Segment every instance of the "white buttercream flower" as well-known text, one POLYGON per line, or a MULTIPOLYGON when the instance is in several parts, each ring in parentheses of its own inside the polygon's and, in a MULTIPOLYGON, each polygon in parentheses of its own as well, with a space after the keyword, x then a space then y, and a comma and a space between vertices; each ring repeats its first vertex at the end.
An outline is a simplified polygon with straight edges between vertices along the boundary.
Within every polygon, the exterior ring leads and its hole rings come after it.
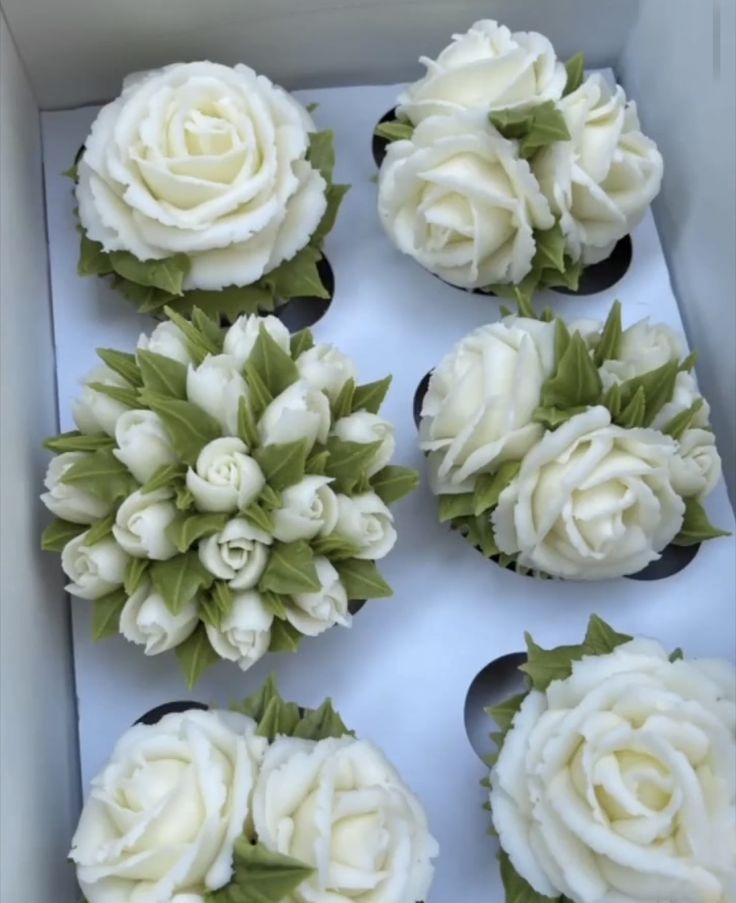
POLYGON ((178 458, 174 450, 168 433, 161 419, 155 412, 148 410, 126 410, 118 419, 115 429, 117 447, 112 451, 116 458, 123 463, 137 481, 144 485, 160 467, 177 462, 178 458))
POLYGON ((385 230, 400 251, 415 258, 421 265, 451 284, 468 289, 481 288, 495 284, 520 283, 530 271, 536 250, 534 229, 550 229, 555 223, 549 206, 527 162, 519 157, 516 144, 503 138, 480 112, 426 118, 415 130, 411 139, 390 143, 379 176, 379 213, 385 230))
POLYGON ((380 441, 381 445, 376 451, 372 461, 366 469, 368 476, 372 476, 386 466, 393 457, 396 445, 394 428, 392 424, 379 416, 365 411, 358 411, 336 421, 333 428, 334 435, 343 440, 363 444, 368 444, 380 441))
POLYGON ((652 428, 663 429, 675 417, 688 410, 698 401, 702 402, 693 419, 692 426, 697 427, 705 427, 709 426, 710 406, 699 390, 696 378, 691 372, 681 371, 677 375, 673 396, 659 411, 652 422, 652 428))
POLYGON ((646 318, 623 331, 616 360, 605 361, 600 368, 600 374, 605 389, 616 383, 620 383, 659 368, 670 362, 683 360, 687 353, 683 336, 665 324, 653 324, 646 318))
POLYGON ((337 571, 327 558, 316 556, 314 563, 321 585, 320 590, 308 593, 297 593, 292 596, 292 603, 286 609, 287 620, 301 633, 307 636, 317 636, 336 624, 349 627, 352 619, 349 613, 347 593, 337 571))
POLYGON ((549 432, 525 455, 518 475, 502 493, 492 516, 496 542, 501 552, 518 555, 518 564, 557 577, 581 579, 602 579, 636 573, 655 560, 681 529, 685 506, 672 484, 671 463, 678 450, 673 439, 652 429, 625 429, 611 424, 610 414, 605 407, 594 407, 571 418, 554 432, 549 432))
POLYGON ((422 807, 381 752, 369 743, 348 737, 314 742, 281 736, 268 748, 253 795, 254 827, 261 841, 271 848, 312 865, 316 872, 291 894, 293 903, 345 903, 370 899, 378 903, 410 903, 427 899, 433 875, 432 859, 438 854, 438 845, 430 833, 422 807))
POLYGON ((50 511, 58 517, 70 522, 81 524, 89 524, 106 516, 112 508, 110 504, 75 485, 65 484, 62 480, 67 471, 76 464, 89 456, 83 452, 67 452, 54 457, 49 464, 44 483, 48 491, 41 495, 41 500, 50 511))
POLYGON ((290 353, 290 334, 286 326, 275 316, 244 315, 237 318, 225 335, 223 349, 224 353, 231 356, 241 371, 247 361, 259 336, 261 327, 265 328, 269 335, 286 353, 290 353))
POLYGON ((218 628, 205 624, 206 632, 212 646, 223 659, 236 662, 241 669, 245 671, 258 661, 267 651, 270 643, 273 615, 265 606, 259 593, 254 591, 246 591, 235 594, 232 608, 218 628))
POLYGON ((324 535, 329 534, 334 529, 337 519, 337 504, 335 494, 329 486, 333 478, 315 475, 307 475, 300 482, 289 487, 282 491, 282 507, 273 512, 274 529, 273 534, 276 539, 286 543, 313 538, 319 534, 324 535))
POLYGON ((315 389, 321 390, 328 396, 330 400, 335 401, 346 382, 350 379, 357 380, 357 372, 353 360, 348 356, 332 345, 319 344, 301 353, 297 359, 296 363, 301 379, 315 389))
POLYGON ((66 543, 61 555, 61 561, 64 572, 71 582, 65 587, 68 592, 83 599, 93 600, 104 596, 117 589, 123 584, 129 559, 127 555, 113 539, 103 540, 91 546, 85 545, 88 533, 86 532, 66 543))
POLYGON ((567 77, 564 65, 558 61, 552 43, 544 36, 535 32, 513 32, 492 20, 481 20, 472 25, 466 33, 453 35, 452 43, 441 52, 436 60, 422 56, 420 61, 427 69, 426 76, 408 87, 399 97, 398 115, 416 125, 429 116, 453 113, 465 110, 477 110, 487 113, 506 109, 524 110, 550 100, 559 101, 565 88, 567 77))
POLYGON ((245 509, 259 495, 265 484, 265 479, 257 462, 249 456, 247 446, 237 437, 226 437, 212 440, 200 451, 196 464, 196 469, 189 468, 186 478, 186 485, 194 497, 197 508, 202 511, 213 512, 232 512, 245 509))
POLYGON ((505 461, 520 459, 543 435, 543 427, 531 419, 534 411, 539 406, 542 386, 555 368, 554 325, 524 318, 510 317, 501 322, 479 328, 458 342, 432 374, 423 403, 420 430, 420 446, 429 456, 430 480, 434 493, 453 494, 472 491, 475 478, 480 473, 493 473, 505 461))
POLYGON ((370 560, 377 560, 386 556, 396 544, 397 535, 394 525, 392 513, 382 500, 373 492, 368 492, 351 497, 341 494, 337 494, 338 515, 334 533, 345 540, 356 548, 355 558, 370 560))
POLYGON ((491 777, 491 803, 495 827, 515 869, 541 895, 557 898, 560 894, 577 903, 616 901, 622 903, 729 903, 736 869, 736 673, 727 662, 669 660, 665 651, 653 641, 634 639, 607 655, 588 657, 573 663, 571 677, 552 682, 546 692, 532 691, 524 701, 503 744, 491 777))
POLYGON ((560 101, 558 106, 565 119, 571 137, 570 141, 555 142, 542 149, 534 158, 533 169, 565 236, 567 251, 574 260, 582 258, 583 263, 595 263, 608 257, 617 242, 637 226, 660 190, 663 173, 663 161, 655 143, 642 134, 635 103, 627 101, 624 91, 619 85, 612 91, 602 74, 593 74, 588 77, 578 89, 560 101))
POLYGON ((75 834, 70 855, 76 866, 80 886, 89 903, 118 903, 135 899, 173 903, 204 903, 209 894, 229 883, 233 874, 233 849, 248 820, 251 792, 268 741, 255 736, 256 724, 252 719, 233 713, 192 710, 163 717, 156 725, 134 725, 118 742, 107 767, 94 779, 75 834))
POLYGON ((167 560, 177 554, 177 549, 166 534, 166 529, 176 517, 177 510, 173 500, 173 493, 167 489, 160 489, 150 492, 136 491, 126 498, 118 509, 113 527, 113 535, 120 546, 131 556, 159 560, 167 560))
POLYGON ((107 395, 92 388, 90 384, 95 383, 121 388, 130 388, 124 379, 106 365, 101 365, 92 369, 84 379, 82 392, 80 396, 72 401, 72 413, 77 428, 84 434, 103 432, 114 438, 117 420, 129 407, 107 395))
POLYGON ((236 518, 228 522, 222 531, 204 538, 199 542, 198 551, 200 560, 206 569, 217 578, 228 582, 231 588, 237 590, 252 589, 258 582, 268 561, 268 547, 273 541, 271 536, 244 519, 236 518))
POLYGON ((306 159, 313 122, 305 109, 286 93, 242 64, 233 68, 208 62, 172 64, 130 81, 116 100, 102 108, 93 125, 78 167, 77 197, 80 220, 90 239, 100 242, 106 251, 127 250, 140 260, 163 259, 181 252, 189 256, 191 266, 184 288, 218 290, 230 285, 249 285, 306 246, 326 210, 325 181, 306 159))
POLYGON ((150 336, 143 334, 139 337, 137 348, 170 358, 186 365, 194 362, 190 353, 187 339, 176 324, 170 321, 164 321, 156 326, 150 336))
POLYGON ((678 454, 672 459, 672 484, 676 491, 685 498, 696 497, 700 498, 708 494, 714 489, 720 478, 722 469, 721 459, 717 450, 715 437, 712 431, 699 428, 691 428, 686 430, 679 440, 678 454))
POLYGON ((187 374, 186 390, 188 399, 214 418, 226 433, 233 434, 237 432, 239 403, 241 397, 248 397, 249 391, 241 372, 241 368, 236 359, 227 354, 208 356, 197 368, 190 364, 187 374))
POLYGON ((120 615, 119 630, 128 641, 145 647, 145 654, 151 656, 160 654, 175 648, 185 641, 194 632, 199 622, 197 601, 192 600, 182 607, 176 615, 172 613, 161 595, 153 590, 149 582, 144 580, 128 599, 120 615))
POLYGON ((304 380, 300 379, 288 387, 270 403, 263 413, 258 425, 262 445, 285 444, 307 439, 312 445, 316 442, 324 443, 327 438, 331 422, 331 415, 328 396, 304 380))

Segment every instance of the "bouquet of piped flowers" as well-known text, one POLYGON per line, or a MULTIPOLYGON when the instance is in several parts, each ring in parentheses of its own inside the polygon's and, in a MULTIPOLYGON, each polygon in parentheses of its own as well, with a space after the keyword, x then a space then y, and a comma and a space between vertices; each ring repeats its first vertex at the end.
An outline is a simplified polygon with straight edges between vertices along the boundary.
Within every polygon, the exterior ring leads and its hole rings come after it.
POLYGON ((60 552, 70 593, 93 602, 92 622, 95 639, 119 632, 153 656, 175 648, 190 686, 220 657, 247 669, 268 651, 295 651, 305 636, 316 636, 334 625, 348 626, 359 602, 392 594, 376 565, 394 546, 397 536, 389 505, 417 487, 417 472, 389 464, 395 449, 393 426, 378 415, 391 378, 359 385, 353 360, 332 346, 316 344, 308 330, 292 335, 276 317, 243 316, 227 330, 196 309, 191 322, 168 310, 171 320, 158 325, 150 336, 142 336, 135 353, 100 349, 104 365, 92 371, 72 409, 78 429, 46 441, 46 447, 58 454, 49 465, 43 502, 58 517, 43 534, 43 548, 60 552))
POLYGON ((399 96, 394 119, 380 124, 376 134, 390 141, 380 168, 378 208, 385 230, 398 249, 450 284, 464 289, 486 291, 518 301, 529 301, 538 290, 552 286, 576 291, 584 267, 608 259, 616 246, 641 221, 661 187, 664 163, 655 143, 642 133, 635 103, 600 73, 585 74, 582 53, 562 64, 548 38, 536 32, 514 32, 492 20, 482 20, 454 38, 436 59, 421 58, 428 72, 399 96))

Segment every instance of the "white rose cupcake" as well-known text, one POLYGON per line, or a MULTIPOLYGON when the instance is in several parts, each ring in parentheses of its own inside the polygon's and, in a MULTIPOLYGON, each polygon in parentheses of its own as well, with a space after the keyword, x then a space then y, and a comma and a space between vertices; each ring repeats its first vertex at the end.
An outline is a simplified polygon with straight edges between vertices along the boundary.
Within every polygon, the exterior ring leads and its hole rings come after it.
POLYGON ((390 504, 417 487, 416 472, 389 464, 395 449, 393 425, 377 416, 391 379, 358 386, 355 364, 335 347, 315 344, 308 329, 292 337, 276 317, 243 316, 226 330, 196 309, 190 322, 167 308, 174 321, 158 325, 150 337, 141 337, 134 355, 103 349, 106 367, 95 370, 73 412, 79 429, 48 441, 47 447, 60 454, 49 465, 42 501, 57 518, 44 533, 43 547, 60 553, 70 593, 92 602, 95 639, 118 633, 153 656, 175 649, 191 686, 219 657, 247 670, 269 651, 295 651, 304 637, 316 637, 335 626, 348 627, 364 600, 392 594, 375 563, 390 553, 398 539, 390 504))
POLYGON ((531 681, 531 691, 490 710, 501 730, 490 776, 490 806, 501 849, 501 869, 507 900, 548 898, 576 903, 659 903, 666 900, 693 903, 729 903, 736 888, 736 669, 725 661, 684 659, 681 650, 669 655, 656 641, 617 634, 597 617, 592 618, 584 644, 545 651, 528 638, 528 661, 524 667, 531 681))
POLYGON ((431 489, 439 498, 440 521, 449 522, 488 557, 525 573, 571 579, 592 580, 634 575, 658 560, 669 545, 694 545, 724 534, 710 524, 702 503, 720 478, 721 466, 713 434, 707 429, 709 408, 698 392, 683 340, 666 327, 640 322, 623 331, 617 302, 605 324, 586 323, 567 325, 559 318, 536 319, 508 316, 500 323, 479 328, 458 343, 432 373, 420 408, 420 446, 427 455, 431 489))
POLYGON ((281 89, 243 64, 232 67, 206 62, 176 64, 127 78, 121 96, 99 111, 75 171, 78 213, 83 232, 80 273, 113 276, 115 284, 143 311, 158 312, 169 302, 185 313, 206 300, 209 310, 233 321, 238 314, 270 309, 289 298, 316 294, 327 297, 318 270, 323 240, 332 227, 345 187, 332 185, 333 154, 331 132, 318 132, 307 110, 281 89))
POLYGON ((134 726, 118 742, 110 762, 94 781, 72 842, 71 856, 87 903, 114 903, 148 897, 162 903, 206 903, 211 900, 256 900, 267 903, 358 903, 369 895, 382 903, 422 903, 427 900, 438 850, 420 803, 376 746, 352 736, 328 700, 316 711, 304 712, 281 698, 272 680, 234 711, 183 710, 134 726), (314 794, 320 794, 320 808, 313 807, 314 794))
POLYGON ((421 58, 428 73, 401 93, 396 109, 381 120, 374 134, 374 153, 379 167, 379 213, 387 233, 399 250, 454 286, 509 297, 526 306, 539 289, 598 291, 622 275, 618 262, 604 273, 599 267, 580 287, 584 268, 610 257, 618 242, 638 225, 661 187, 662 159, 653 141, 642 134, 635 108, 618 85, 612 90, 601 75, 585 77, 582 53, 561 64, 547 38, 534 32, 513 33, 493 20, 482 20, 460 35, 435 59, 421 58))

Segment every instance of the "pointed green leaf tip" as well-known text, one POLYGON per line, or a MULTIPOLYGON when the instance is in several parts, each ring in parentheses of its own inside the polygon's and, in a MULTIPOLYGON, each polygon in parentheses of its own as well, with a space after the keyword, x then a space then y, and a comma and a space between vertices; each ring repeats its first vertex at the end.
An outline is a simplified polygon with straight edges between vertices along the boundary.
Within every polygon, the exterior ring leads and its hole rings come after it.
POLYGON ((187 686, 190 690, 195 686, 207 669, 217 663, 220 659, 219 655, 210 644, 204 624, 200 623, 190 637, 174 649, 183 671, 187 686))
POLYGON ((709 540, 730 535, 727 531, 720 530, 711 523, 703 506, 696 498, 686 499, 686 507, 682 527, 680 532, 674 541, 674 545, 685 546, 696 545, 709 540))
POLYGON ((564 117, 553 101, 547 101, 523 112, 506 110, 490 113, 489 118, 492 125, 507 139, 518 140, 521 156, 529 160, 542 148, 559 141, 566 141, 570 139, 570 134, 564 117))
POLYGON ((584 79, 585 65, 585 58, 584 53, 580 52, 568 60, 565 65, 567 73, 567 80, 563 95, 566 96, 572 93, 582 85, 584 79))
POLYGON ((207 903, 278 903, 291 898, 291 894, 307 879, 314 873, 313 868, 293 858, 271 851, 261 844, 252 843, 244 836, 236 841, 234 851, 234 876, 232 882, 225 887, 206 896, 207 903))
POLYGON ((562 903, 563 897, 551 898, 537 893, 527 881, 518 874, 506 852, 502 848, 498 855, 502 882, 504 887, 506 903, 562 903))
POLYGON ((541 397, 542 407, 566 408, 597 405, 601 399, 602 385, 599 373, 589 353, 586 343, 580 334, 576 332, 570 339, 564 352, 558 360, 555 374, 544 382, 541 397))
POLYGON ((377 124, 375 130, 375 135, 390 142, 402 140, 410 140, 413 135, 414 127, 411 123, 398 120, 391 120, 377 124))

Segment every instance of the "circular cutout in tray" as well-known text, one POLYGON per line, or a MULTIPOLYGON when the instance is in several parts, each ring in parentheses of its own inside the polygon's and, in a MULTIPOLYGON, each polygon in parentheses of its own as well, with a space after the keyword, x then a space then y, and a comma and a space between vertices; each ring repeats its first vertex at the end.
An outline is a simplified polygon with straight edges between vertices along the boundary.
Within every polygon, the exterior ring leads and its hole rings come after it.
POLYGON ((518 669, 528 660, 525 652, 510 653, 493 660, 478 673, 470 685, 465 702, 464 717, 467 736, 471 745, 478 756, 483 760, 495 751, 495 745, 490 736, 494 728, 494 721, 486 712, 487 708, 495 706, 512 697, 529 690, 528 677, 518 669))
POLYGON ((609 257, 599 263, 590 265, 583 270, 577 291, 562 287, 550 288, 554 292, 569 295, 593 295, 604 291, 616 285, 624 276, 630 267, 633 255, 633 247, 631 238, 628 234, 618 242, 609 257))
POLYGON ((380 168, 385 157, 387 148, 389 143, 389 140, 380 136, 375 133, 375 128, 384 123, 396 119, 396 106, 387 111, 377 122, 372 135, 372 153, 376 166, 380 168))
POLYGON ((200 702, 192 701, 174 701, 156 707, 150 710, 138 719, 135 724, 155 725, 164 717, 169 714, 185 712, 191 710, 208 710, 209 706, 200 702))

